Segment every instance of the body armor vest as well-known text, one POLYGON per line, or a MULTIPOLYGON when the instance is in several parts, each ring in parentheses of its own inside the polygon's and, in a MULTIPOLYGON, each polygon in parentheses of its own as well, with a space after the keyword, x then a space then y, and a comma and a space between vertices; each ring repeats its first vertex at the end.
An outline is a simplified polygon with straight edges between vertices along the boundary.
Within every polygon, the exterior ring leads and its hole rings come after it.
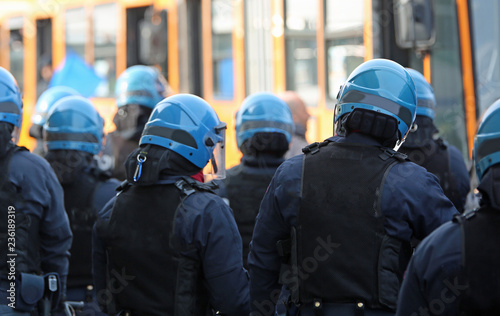
POLYGON ((268 173, 253 174, 245 171, 245 167, 241 164, 229 170, 228 170, 225 182, 226 187, 231 209, 233 210, 235 219, 243 242, 243 258, 244 266, 247 267, 247 259, 249 251, 249 244, 252 238, 256 217, 259 211, 261 201, 269 184, 274 176, 275 169, 268 168, 268 173))
POLYGON ((462 200, 458 191, 455 177, 450 168, 450 157, 447 143, 442 138, 435 139, 430 139, 425 142, 423 146, 412 148, 403 146, 400 151, 408 156, 411 161, 425 168, 429 172, 437 176, 440 182, 440 184, 445 194, 453 203, 459 212, 462 213, 463 209, 462 200))
POLYGON ((11 281, 15 280, 11 277, 22 273, 32 273, 36 274, 41 273, 40 240, 39 237, 39 219, 32 215, 25 214, 21 211, 24 207, 24 200, 22 196, 22 188, 16 187, 13 183, 9 181, 10 163, 16 152, 22 150, 28 150, 24 147, 12 146, 0 162, 1 169, 6 171, 0 177, 0 216, 2 216, 0 228, 0 273, 2 277, 11 281), (9 260, 15 260, 15 275, 10 268, 9 260))
POLYGON ((69 262, 69 268, 67 280, 67 287, 84 287, 93 284, 92 275, 92 229, 97 217, 98 210, 95 208, 94 201, 95 194, 98 190, 100 185, 110 178, 105 173, 95 169, 91 169, 90 172, 81 172, 76 181, 62 185, 64 192, 64 203, 73 235, 73 241, 71 249, 71 256, 69 262))
POLYGON ((184 188, 177 184, 141 186, 137 185, 130 186, 117 196, 109 222, 98 228, 103 234, 107 245, 109 274, 111 278, 108 283, 115 287, 121 284, 121 291, 112 291, 116 311, 128 311, 133 315, 206 315, 208 308, 207 295, 203 282, 201 263, 180 254, 198 251, 195 245, 182 245, 175 235, 175 219, 185 196, 196 193, 195 189, 184 183, 184 188), (114 274, 118 274, 119 278, 114 278, 114 274))
POLYGON ((402 276, 410 255, 410 244, 400 241, 386 235, 384 227, 384 217, 381 211, 381 197, 385 180, 390 168, 406 157, 387 148, 341 143, 331 143, 314 151, 309 150, 304 159, 301 191, 302 201, 300 207, 297 226, 292 230, 291 251, 290 255, 291 271, 288 284, 294 303, 362 303, 371 309, 395 309, 402 276))
POLYGON ((500 306, 497 301, 500 296, 500 274, 497 272, 500 265, 500 251, 496 241, 500 239, 500 210, 487 207, 483 207, 477 211, 468 214, 464 217, 458 218, 461 226, 463 236, 462 253, 464 270, 462 284, 467 284, 466 292, 460 294, 460 311, 464 312, 464 315, 500 315, 500 306))

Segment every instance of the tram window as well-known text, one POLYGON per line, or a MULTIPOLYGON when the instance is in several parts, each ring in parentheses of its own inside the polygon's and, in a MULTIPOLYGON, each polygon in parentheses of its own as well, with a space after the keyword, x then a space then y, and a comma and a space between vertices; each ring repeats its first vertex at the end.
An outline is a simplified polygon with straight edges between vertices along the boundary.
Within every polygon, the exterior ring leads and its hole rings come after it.
POLYGON ((52 75, 52 24, 51 19, 41 19, 36 21, 37 35, 37 42, 36 46, 37 52, 37 87, 36 85, 37 93, 37 98, 47 89, 52 75))
POLYGON ((81 58, 85 60, 85 44, 87 40, 87 32, 86 34, 87 27, 85 10, 82 6, 81 8, 70 9, 66 11, 65 18, 65 30, 66 48, 66 52, 71 50, 78 54, 81 58))
POLYGON ((357 34, 358 35, 362 35, 363 27, 364 0, 352 0, 348 1, 340 0, 326 0, 325 30, 328 33, 335 33, 339 35, 343 33, 347 35, 357 34))
POLYGON ((500 98, 500 26, 499 22, 500 4, 497 0, 475 0, 470 4, 472 20, 472 35, 475 66, 476 86, 478 105, 478 115, 488 108, 493 102, 500 98))
POLYGON ((161 67, 165 76, 167 76, 167 71, 168 61, 167 57, 168 50, 167 13, 165 10, 159 11, 155 11, 153 7, 149 7, 145 12, 144 19, 139 22, 139 57, 142 63, 150 65, 157 65, 161 67))
POLYGON ((464 101, 463 94, 462 70, 458 29, 458 20, 456 11, 448 9, 455 6, 455 0, 435 0, 435 6, 436 38, 441 39, 433 46, 431 62, 432 75, 432 84, 437 101, 435 122, 442 136, 449 142, 460 149, 464 155, 464 157, 468 157, 468 150, 465 123, 464 101))
POLYGON ((163 75, 168 79, 168 63, 167 12, 164 10, 155 12, 153 6, 139 7, 126 9, 127 41, 126 45, 127 49, 127 67, 140 64, 145 65, 154 65, 159 66, 163 75))
MULTIPOLYGON (((365 55, 365 49, 363 41, 364 7, 364 0, 352 0, 348 1, 338 0, 327 0, 325 4, 325 29, 327 68, 327 97, 331 100, 335 100, 339 90, 340 85, 342 85, 353 70, 364 61, 365 55)), ((332 105, 331 101, 326 104, 332 105)))
POLYGON ((297 91, 309 106, 316 106, 319 98, 317 64, 317 45, 315 39, 286 39, 286 65, 287 89, 297 91))
POLYGON ((136 7, 134 8, 130 8, 126 10, 126 31, 127 41, 126 45, 127 49, 127 68, 137 64, 141 64, 139 57, 139 51, 140 47, 139 42, 139 29, 140 21, 144 19, 145 12, 150 7, 136 7))
POLYGON ((316 23, 318 15, 317 1, 286 0, 285 5, 285 32, 286 66, 286 82, 287 90, 294 90, 302 96, 308 106, 316 106, 319 99, 319 88, 318 83, 317 60, 316 23))
POLYGON ((219 99, 233 99, 234 94, 233 65, 232 31, 234 25, 232 0, 214 0, 212 3, 212 45, 213 97, 219 99))
POLYGON ((285 24, 287 30, 300 31, 309 31, 316 32, 316 24, 318 13, 317 1, 290 0, 286 0, 285 5, 285 24))
POLYGON ((94 11, 94 68, 97 74, 103 79, 95 91, 97 97, 109 97, 113 95, 116 78, 116 49, 117 27, 117 12, 115 3, 101 5, 95 6, 94 11))
POLYGON ((345 81, 351 72, 364 61, 365 48, 362 44, 362 39, 358 38, 354 38, 349 40, 331 40, 326 42, 327 58, 327 67, 328 97, 333 100, 336 99, 340 86, 344 84, 345 81))
POLYGON ((245 46, 246 92, 250 94, 261 91, 273 91, 273 47, 271 27, 271 2, 267 0, 254 0, 252 1, 245 1, 245 46))
POLYGON ((23 91, 24 83, 24 78, 23 74, 24 70, 24 53, 23 30, 23 17, 9 19, 9 23, 8 21, 10 31, 9 44, 10 71, 15 78, 21 91, 23 91))

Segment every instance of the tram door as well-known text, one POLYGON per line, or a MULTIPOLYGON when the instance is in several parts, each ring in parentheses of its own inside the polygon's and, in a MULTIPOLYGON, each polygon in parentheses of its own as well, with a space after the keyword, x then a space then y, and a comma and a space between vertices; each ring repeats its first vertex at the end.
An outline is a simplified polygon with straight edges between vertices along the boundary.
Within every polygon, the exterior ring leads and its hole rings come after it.
POLYGON ((23 25, 24 21, 23 17, 16 17, 12 18, 8 21, 9 37, 9 70, 15 78, 22 93, 24 90, 24 44, 23 25))
POLYGON ((52 69, 53 65, 52 58, 52 19, 40 19, 36 21, 37 34, 36 43, 36 67, 37 71, 36 80, 36 94, 37 99, 48 87, 52 74, 52 69))
POLYGON ((168 79, 168 43, 167 20, 167 14, 166 10, 154 10, 153 6, 140 7, 130 8, 126 10, 126 24, 127 30, 126 45, 127 59, 126 57, 127 68, 134 65, 153 65, 159 67, 163 75, 168 79))

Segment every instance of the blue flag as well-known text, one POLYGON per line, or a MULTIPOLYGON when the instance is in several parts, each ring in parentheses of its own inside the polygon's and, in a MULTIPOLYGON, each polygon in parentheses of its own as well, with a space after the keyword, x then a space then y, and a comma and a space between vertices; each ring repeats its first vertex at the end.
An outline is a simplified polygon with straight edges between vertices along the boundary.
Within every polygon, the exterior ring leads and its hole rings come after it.
POLYGON ((71 50, 68 50, 64 61, 56 68, 49 84, 49 87, 58 86, 65 86, 73 88, 85 97, 91 97, 95 95, 95 91, 97 87, 102 80, 96 73, 94 69, 83 60, 78 54, 71 50))

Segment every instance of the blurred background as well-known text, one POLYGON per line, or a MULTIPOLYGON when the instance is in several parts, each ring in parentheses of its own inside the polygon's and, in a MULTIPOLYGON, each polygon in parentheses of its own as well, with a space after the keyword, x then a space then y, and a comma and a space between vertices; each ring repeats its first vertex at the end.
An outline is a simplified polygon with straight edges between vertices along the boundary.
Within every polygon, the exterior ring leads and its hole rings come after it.
POLYGON ((138 64, 156 66, 167 79, 173 91, 197 94, 208 101, 227 124, 227 168, 235 165, 240 159, 234 134, 234 116, 245 96, 258 91, 282 92, 289 89, 298 92, 307 104, 311 117, 308 123, 307 137, 310 142, 321 141, 333 134, 333 109, 339 88, 353 69, 363 61, 374 58, 387 58, 422 72, 434 88, 437 100, 436 124, 445 138, 460 149, 467 160, 470 156, 477 120, 483 111, 500 96, 500 22, 500 2, 496 0, 170 0, 86 0, 0 1, 0 66, 10 70, 16 78, 24 96, 24 122, 20 144, 32 148, 35 140, 28 136, 33 110, 38 97, 48 87, 60 85, 70 86, 91 99, 106 120, 106 132, 114 131, 112 119, 117 110, 114 98, 115 80, 127 67, 138 64))

